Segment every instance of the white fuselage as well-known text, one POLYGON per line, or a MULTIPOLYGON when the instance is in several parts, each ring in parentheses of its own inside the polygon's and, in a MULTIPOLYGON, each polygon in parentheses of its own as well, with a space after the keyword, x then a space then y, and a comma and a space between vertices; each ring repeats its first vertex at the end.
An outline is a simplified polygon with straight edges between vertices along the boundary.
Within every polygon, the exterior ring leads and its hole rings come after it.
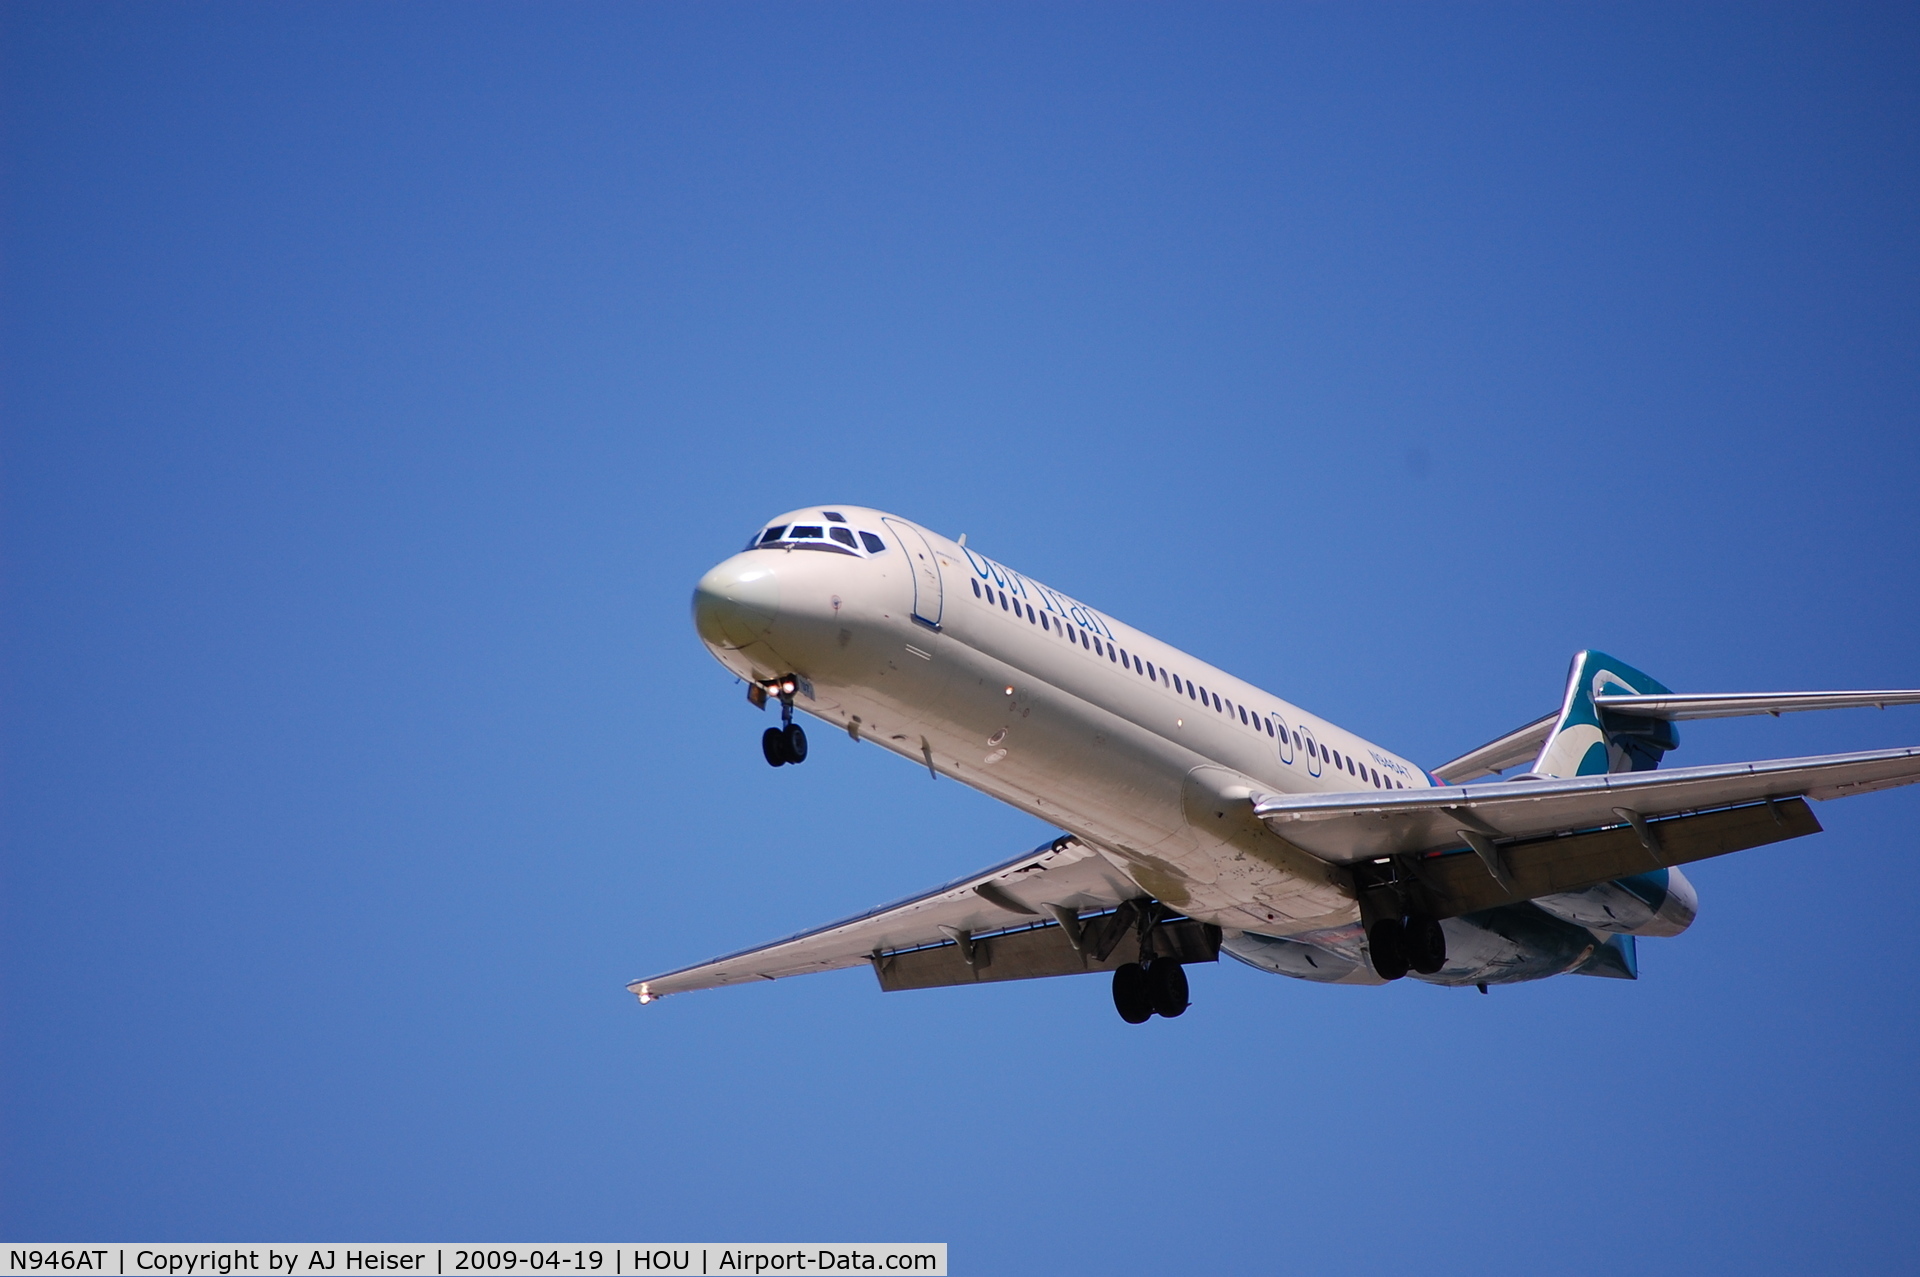
POLYGON ((1355 923, 1359 910, 1340 872, 1271 833, 1249 815, 1248 792, 1295 793, 1430 786, 1429 776, 1407 760, 927 529, 868 508, 837 506, 795 512, 769 528, 846 528, 845 546, 826 537, 778 538, 727 560, 703 577, 695 596, 696 624, 707 647, 733 673, 758 682, 796 675, 795 707, 1059 826, 1098 848, 1151 895, 1204 922, 1282 936, 1355 923))

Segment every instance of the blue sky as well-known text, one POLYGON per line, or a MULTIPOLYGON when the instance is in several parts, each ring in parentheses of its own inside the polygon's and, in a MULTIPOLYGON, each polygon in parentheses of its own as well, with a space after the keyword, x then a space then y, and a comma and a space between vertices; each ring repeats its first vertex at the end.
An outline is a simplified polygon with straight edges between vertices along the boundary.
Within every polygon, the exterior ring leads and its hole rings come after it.
MULTIPOLYGON (((1430 765, 1549 709, 1574 649, 1600 646, 1686 691, 1917 685, 1920 18, 1881 7, 9 6, 5 9, 0 742, 0 1233, 11 1239, 945 1239, 956 1271, 1785 1272, 1906 1267, 1916 1239, 1916 1004, 1905 881, 1920 793, 1819 805, 1825 835, 1699 865, 1702 917, 1684 938, 1644 944, 1638 984, 1570 978, 1493 991, 1319 989, 1226 964, 1196 972, 1189 1015, 1130 1029, 1094 979, 882 996, 862 971, 634 1006, 622 983, 914 891, 1040 842, 1049 828, 846 737, 818 731, 807 768, 767 769, 756 714, 691 633, 690 585, 770 514, 824 500, 896 509, 1430 765)), ((1920 743, 1920 710, 1687 726, 1676 764, 1920 743)))

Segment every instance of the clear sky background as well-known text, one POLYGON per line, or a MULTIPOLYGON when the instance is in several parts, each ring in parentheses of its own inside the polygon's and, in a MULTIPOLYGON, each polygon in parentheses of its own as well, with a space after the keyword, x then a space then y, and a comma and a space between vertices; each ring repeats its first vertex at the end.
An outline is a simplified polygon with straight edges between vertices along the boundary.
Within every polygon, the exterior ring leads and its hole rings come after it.
MULTIPOLYGON (((758 715, 691 632, 690 586, 772 514, 824 500, 898 510, 1431 766, 1552 708, 1574 650, 1596 645, 1687 691, 1919 685, 1920 19, 1911 7, 488 6, 13 5, 4 23, 3 715, 0 942, 0 1233, 10 1240, 949 1240, 956 1272, 1797 1272, 1909 1268, 1919 1234, 1914 790, 1817 806, 1826 834, 1699 865, 1702 917, 1684 938, 1644 943, 1638 984, 1577 978, 1473 991, 1317 988, 1229 964, 1197 970, 1187 1017, 1126 1027, 1098 977, 882 996, 866 970, 635 1005, 623 982, 840 916, 1015 854, 1052 831, 976 793, 823 729, 804 769, 765 766, 758 715)), ((1920 743, 1920 709, 1685 726, 1677 764, 1920 743)))

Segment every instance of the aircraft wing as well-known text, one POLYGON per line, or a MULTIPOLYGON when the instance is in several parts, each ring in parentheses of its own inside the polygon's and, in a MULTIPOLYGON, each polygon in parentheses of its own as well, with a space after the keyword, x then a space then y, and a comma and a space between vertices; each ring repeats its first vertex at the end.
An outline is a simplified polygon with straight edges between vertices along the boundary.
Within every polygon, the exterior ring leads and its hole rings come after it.
POLYGON ((1304 796, 1254 796, 1254 810, 1277 834, 1322 859, 1342 864, 1471 846, 1485 858, 1504 840, 1522 840, 1623 825, 1645 838, 1645 821, 1795 797, 1827 799, 1920 782, 1920 748, 1899 749, 1736 764, 1555 779, 1519 779, 1418 790, 1367 791, 1304 796))
POLYGON ((836 969, 872 962, 885 989, 1107 969, 1125 956, 1121 942, 1144 893, 1093 848, 1070 836, 1062 836, 1024 855, 922 894, 771 943, 627 985, 644 1003, 669 994, 836 969), (1106 915, 1083 932, 1079 916, 1091 913, 1106 915))

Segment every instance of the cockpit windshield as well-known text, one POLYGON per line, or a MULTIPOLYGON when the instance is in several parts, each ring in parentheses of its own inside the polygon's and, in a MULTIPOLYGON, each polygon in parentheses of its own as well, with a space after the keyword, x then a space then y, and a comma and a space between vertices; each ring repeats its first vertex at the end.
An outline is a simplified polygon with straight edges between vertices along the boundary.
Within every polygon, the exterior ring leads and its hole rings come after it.
POLYGON ((769 548, 820 550, 859 556, 871 556, 887 552, 887 542, 876 533, 847 526, 849 520, 840 511, 823 511, 824 524, 777 524, 766 527, 749 541, 746 549, 769 548))

